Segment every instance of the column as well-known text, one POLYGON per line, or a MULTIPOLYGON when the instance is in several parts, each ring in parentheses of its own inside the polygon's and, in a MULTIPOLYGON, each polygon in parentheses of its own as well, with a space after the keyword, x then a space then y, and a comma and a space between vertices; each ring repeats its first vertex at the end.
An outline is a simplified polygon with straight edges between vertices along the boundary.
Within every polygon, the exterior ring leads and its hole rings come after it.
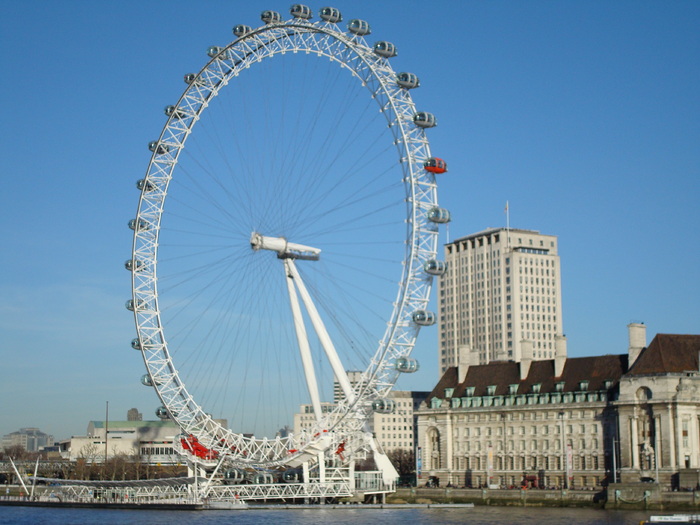
POLYGON ((677 460, 677 464, 679 468, 684 468, 684 458, 682 452, 682 425, 678 408, 677 404, 674 418, 675 436, 676 446, 677 460))
POLYGON ((700 416, 697 416, 695 422, 696 428, 695 432, 690 435, 689 437, 695 459, 695 465, 700 465, 700 443, 697 437, 700 436, 700 416))
POLYGON ((448 474, 448 480, 452 482, 453 460, 453 453, 454 449, 453 444, 455 438, 453 434, 452 416, 451 410, 448 409, 446 413, 446 429, 445 433, 446 441, 446 447, 445 454, 446 452, 445 464, 448 474))
POLYGON ((669 460, 669 464, 672 469, 676 469, 677 464, 676 459, 676 452, 674 426, 674 420, 672 406, 669 402, 668 407, 668 424, 669 460))
POLYGON ((654 415, 654 450, 655 456, 656 466, 660 467, 664 466, 662 446, 661 433, 661 419, 659 415, 654 415))
POLYGON ((634 469, 639 469, 638 439, 637 417, 633 415, 630 419, 631 449, 630 451, 631 455, 631 467, 634 469))

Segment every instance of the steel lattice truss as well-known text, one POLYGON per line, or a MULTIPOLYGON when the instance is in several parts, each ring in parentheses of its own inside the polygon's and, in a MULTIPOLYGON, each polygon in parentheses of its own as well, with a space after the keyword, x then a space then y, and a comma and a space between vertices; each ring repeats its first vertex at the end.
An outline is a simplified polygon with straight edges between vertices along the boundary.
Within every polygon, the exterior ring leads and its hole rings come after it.
POLYGON ((144 180, 134 228, 132 259, 133 308, 138 335, 138 344, 154 387, 163 404, 185 433, 195 435, 202 445, 224 455, 233 465, 266 466, 297 464, 327 455, 331 457, 341 443, 345 447, 346 457, 351 458, 354 450, 365 446, 365 436, 358 436, 371 410, 372 401, 387 395, 398 378, 397 359, 410 356, 420 327, 412 318, 413 313, 427 308, 433 278, 423 267, 437 256, 438 224, 429 220, 428 213, 438 206, 435 176, 423 169, 423 162, 431 156, 425 130, 414 123, 416 109, 408 90, 400 87, 388 60, 377 55, 362 37, 341 31, 336 24, 293 19, 286 22, 268 24, 252 31, 224 47, 210 49, 211 60, 192 79, 172 112, 157 142, 144 180), (249 438, 220 426, 190 395, 171 358, 160 318, 156 266, 160 225, 169 184, 181 153, 201 114, 220 90, 247 68, 273 56, 286 53, 308 53, 325 57, 345 68, 366 87, 386 118, 398 151, 407 201, 407 236, 404 265, 394 308, 379 346, 366 371, 353 404, 342 402, 308 433, 282 438, 249 438))

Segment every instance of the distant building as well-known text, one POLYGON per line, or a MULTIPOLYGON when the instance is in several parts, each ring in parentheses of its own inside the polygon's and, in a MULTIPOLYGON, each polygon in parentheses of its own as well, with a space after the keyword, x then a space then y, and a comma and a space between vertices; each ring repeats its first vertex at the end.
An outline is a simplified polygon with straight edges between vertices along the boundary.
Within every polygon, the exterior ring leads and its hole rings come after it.
MULTIPOLYGON (((359 383, 360 384, 362 377, 362 371, 347 371, 347 376, 351 386, 355 389, 359 383)), ((333 403, 337 404, 341 400, 345 397, 341 387, 339 382, 334 378, 333 387, 333 403)))
POLYGON ((418 412, 419 461, 422 479, 436 475, 444 486, 449 482, 458 486, 543 486, 593 488, 614 481, 638 481, 651 477, 666 486, 679 488, 694 487, 700 480, 700 375, 699 369, 700 335, 658 334, 647 348, 644 324, 629 324, 630 345, 627 354, 572 358, 560 354, 549 360, 523 359, 519 362, 494 362, 483 365, 470 365, 467 359, 446 371, 418 412))
POLYGON ((42 450, 47 447, 52 447, 54 444, 54 437, 45 433, 36 428, 22 428, 18 431, 4 435, 2 439, 2 450, 12 447, 19 446, 30 452, 36 452, 42 450))
MULTIPOLYGON (((300 411, 294 414, 293 418, 294 420, 293 431, 295 435, 299 435, 303 431, 309 431, 316 421, 316 417, 314 413, 313 406, 310 404, 305 404, 300 406, 300 411)), ((336 405, 328 402, 322 402, 321 407, 322 413, 325 414, 332 411, 336 405)))
POLYGON ((493 228, 461 238, 445 245, 446 273, 439 277, 439 320, 438 324, 439 368, 443 374, 449 367, 457 366, 460 354, 465 354, 471 364, 487 364, 493 361, 520 361, 526 346, 532 348, 531 357, 536 360, 553 359, 558 344, 566 353, 561 306, 561 277, 560 260, 557 250, 557 237, 529 230, 493 228))
POLYGON ((162 420, 160 421, 109 421, 107 425, 102 421, 91 421, 88 425, 86 436, 73 436, 68 443, 68 449, 62 451, 64 458, 74 461, 81 459, 91 462, 104 462, 105 456, 108 458, 119 455, 134 456, 141 456, 145 461, 164 464, 172 464, 178 462, 178 458, 175 454, 174 445, 180 433, 178 425, 173 420, 162 420))
POLYGON ((128 410, 127 415, 127 421, 142 421, 143 417, 142 418, 142 413, 139 412, 137 408, 132 408, 128 410))
MULTIPOLYGON (((61 443, 61 456, 72 461, 83 459, 89 462, 103 462, 105 457, 109 458, 120 455, 131 456, 138 456, 146 463, 167 465, 183 462, 183 457, 177 451, 182 449, 180 440, 181 436, 181 429, 174 420, 160 420, 158 421, 91 421, 88 425, 86 436, 74 436, 69 440, 61 443)), ((226 420, 216 420, 222 425, 227 426, 226 420)))
MULTIPOLYGON (((384 451, 388 452, 395 449, 414 450, 416 439, 415 429, 414 412, 427 397, 430 392, 391 391, 388 397, 395 402, 395 410, 392 414, 374 413, 369 420, 369 431, 374 433, 377 441, 384 451)), ((309 430, 316 420, 312 405, 306 404, 300 406, 300 411, 294 415, 294 433, 298 434, 303 431, 309 430)), ((324 414, 333 410, 337 405, 325 402, 320 405, 324 414)))
POLYGON ((404 391, 391 391, 388 397, 396 403, 396 408, 392 414, 375 413, 372 418, 371 423, 372 430, 379 444, 385 452, 400 449, 414 452, 417 443, 415 412, 428 396, 430 392, 404 391))

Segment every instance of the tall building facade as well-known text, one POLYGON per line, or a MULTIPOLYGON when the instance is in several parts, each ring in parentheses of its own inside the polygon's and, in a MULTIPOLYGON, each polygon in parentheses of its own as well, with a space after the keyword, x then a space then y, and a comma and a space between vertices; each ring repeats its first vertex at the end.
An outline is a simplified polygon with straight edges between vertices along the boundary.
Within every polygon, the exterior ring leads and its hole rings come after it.
POLYGON ((561 305, 561 276, 556 236, 544 235, 532 230, 493 228, 458 239, 445 246, 446 273, 439 278, 439 367, 442 373, 466 359, 469 364, 487 364, 492 361, 520 361, 524 355, 539 360, 554 358, 558 345, 565 350, 561 305))

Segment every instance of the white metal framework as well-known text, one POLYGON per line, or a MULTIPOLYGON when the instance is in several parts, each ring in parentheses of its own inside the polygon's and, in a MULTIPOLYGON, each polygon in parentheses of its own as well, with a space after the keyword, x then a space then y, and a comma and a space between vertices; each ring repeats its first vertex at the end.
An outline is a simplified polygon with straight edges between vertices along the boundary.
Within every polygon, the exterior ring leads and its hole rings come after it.
MULTIPOLYGON (((136 217, 129 224, 134 231, 132 255, 126 265, 131 272, 133 294, 126 307, 133 311, 138 336, 131 345, 141 352, 148 372, 142 381, 156 390, 166 412, 196 444, 211 454, 198 460, 224 470, 229 465, 261 469, 296 467, 325 461, 346 465, 367 443, 362 431, 373 406, 380 409, 400 373, 416 369, 409 357, 421 325, 431 324, 435 315, 427 310, 432 280, 438 245, 438 225, 450 216, 437 205, 435 174, 423 168, 431 155, 425 129, 435 124, 432 114, 418 112, 408 91, 418 80, 408 73, 400 83, 388 60, 395 52, 393 45, 383 41, 370 48, 362 35, 365 22, 353 20, 345 33, 329 15, 313 23, 300 10, 287 22, 272 13, 257 30, 238 25, 234 30, 238 38, 226 46, 209 48, 210 61, 196 74, 186 76, 187 87, 176 104, 165 109, 168 119, 158 139, 149 145, 152 154, 145 178, 137 184, 141 191, 136 217), (251 205, 259 192, 244 190, 235 165, 256 163, 263 155, 249 161, 240 160, 247 147, 239 147, 233 160, 226 161, 231 172, 204 186, 208 175, 180 174, 193 133, 222 93, 276 55, 310 55, 328 59, 353 76, 376 103, 389 136, 381 143, 393 150, 394 171, 371 175, 372 161, 350 168, 334 181, 332 161, 306 159, 305 168, 321 163, 325 174, 315 184, 328 186, 323 195, 314 195, 315 185, 293 197, 294 186, 305 183, 304 176, 293 182, 290 169, 274 183, 275 169, 245 176, 245 184, 257 182, 266 197, 251 205), (203 294, 248 285, 252 280, 234 270, 236 262, 253 256, 256 265, 269 260, 278 267, 279 286, 287 295, 286 308, 296 332, 291 337, 304 364, 303 374, 316 417, 311 429, 298 435, 249 436, 244 428, 229 428, 216 421, 202 405, 207 404, 188 388, 190 379, 179 363, 194 359, 214 363, 215 357, 197 358, 215 338, 223 353, 232 354, 278 328, 275 322, 229 344, 225 342, 248 312, 243 309, 225 319, 220 311, 232 311, 258 291, 205 308, 196 318, 201 323, 218 314, 207 332, 195 328, 195 303, 204 304, 203 294), (298 206, 277 229, 248 229, 244 242, 231 239, 222 258, 235 265, 190 288, 174 285, 164 292, 162 237, 170 219, 177 220, 180 211, 168 216, 173 183, 181 176, 199 180, 189 194, 204 204, 189 225, 205 224, 216 212, 233 226, 243 221, 232 218, 237 209, 247 218, 295 207, 304 195, 310 200, 303 210, 329 208, 302 221, 337 229, 330 239, 349 255, 332 259, 331 249, 315 237, 299 238, 286 235, 291 223, 302 222, 298 206), (345 374, 344 350, 332 349, 342 334, 349 342, 341 347, 366 346, 355 342, 353 328, 343 325, 343 316, 351 318, 350 296, 331 296, 338 302, 323 313, 317 311, 325 304, 322 296, 310 297, 321 288, 310 274, 329 261, 338 261, 339 272, 328 274, 334 283, 355 277, 353 271, 382 264, 383 245, 401 242, 399 261, 386 279, 398 279, 398 292, 383 314, 383 330, 374 341, 376 348, 364 364, 362 380, 352 385, 345 374), (304 315, 309 317, 332 365, 332 378, 339 382, 345 395, 330 411, 322 412, 309 340, 304 327, 304 315), (347 234, 359 228, 332 216, 354 207, 365 228, 381 230, 381 223, 372 224, 373 214, 382 212, 382 204, 362 205, 363 195, 376 202, 397 200, 404 212, 393 218, 401 224, 399 238, 369 240, 366 234, 347 234), (167 322, 164 304, 169 293, 174 304, 187 304, 167 322), (358 176, 372 175, 375 187, 358 182, 354 195, 347 186, 358 176), (350 249, 355 241, 376 245, 376 252, 350 249), (400 192, 390 194, 383 184, 394 185, 400 192), (339 316, 327 330, 328 315, 339 316), (176 353, 172 340, 181 339, 176 353), (307 313, 302 313, 297 291, 307 313)), ((170 274, 185 279, 203 276, 219 263, 188 255, 193 261, 188 270, 170 274)), ((226 156, 233 147, 230 136, 245 135, 249 130, 238 128, 224 131, 225 139, 210 139, 226 156)), ((182 215, 190 208, 184 191, 176 195, 182 215)), ((207 158, 189 162, 209 173, 222 171, 207 168, 207 158)), ((228 378, 246 374, 238 365, 229 365, 228 378)), ((198 238, 215 238, 219 233, 204 226, 198 238)), ((178 227, 168 241, 176 245, 177 230, 187 236, 189 227, 178 227)), ((320 111, 340 123, 349 116, 320 111)), ((290 116, 286 105, 273 116, 283 119, 290 116)), ((252 109, 242 102, 233 114, 240 115, 252 109)), ((358 136, 368 135, 361 127, 363 116, 357 115, 358 136)), ((346 288, 361 293, 362 279, 346 288)), ((269 144, 281 142, 287 136, 272 136, 269 144)), ((264 217, 256 225, 266 226, 264 217)), ((269 371, 271 363, 261 365, 269 371)))

